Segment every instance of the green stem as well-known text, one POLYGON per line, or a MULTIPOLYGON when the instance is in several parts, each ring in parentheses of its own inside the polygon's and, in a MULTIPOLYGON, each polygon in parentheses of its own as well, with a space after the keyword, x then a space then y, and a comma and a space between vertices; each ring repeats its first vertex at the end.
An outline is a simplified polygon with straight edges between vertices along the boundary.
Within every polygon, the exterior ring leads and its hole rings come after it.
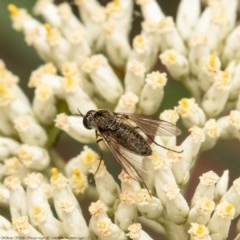
POLYGON ((167 239, 171 240, 188 239, 189 236, 188 235, 185 229, 184 225, 178 225, 174 223, 169 220, 164 220, 164 222, 162 224, 166 232, 166 235, 167 239))
POLYGON ((64 171, 65 169, 65 165, 66 163, 62 157, 53 149, 49 149, 49 153, 51 160, 53 166, 58 168, 60 171, 64 171))
POLYGON ((188 89, 191 94, 196 100, 199 104, 201 102, 202 94, 202 92, 198 85, 197 81, 194 79, 188 78, 186 78, 182 80, 182 82, 187 89, 188 89))

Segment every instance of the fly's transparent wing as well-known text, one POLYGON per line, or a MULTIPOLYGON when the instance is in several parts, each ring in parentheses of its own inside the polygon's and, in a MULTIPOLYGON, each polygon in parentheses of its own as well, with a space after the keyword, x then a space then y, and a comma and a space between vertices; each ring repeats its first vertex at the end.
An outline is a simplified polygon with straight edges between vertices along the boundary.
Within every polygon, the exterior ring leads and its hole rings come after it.
POLYGON ((100 131, 100 135, 103 139, 105 143, 108 147, 125 172, 133 179, 141 183, 148 189, 144 180, 146 176, 146 172, 142 167, 142 163, 137 160, 140 156, 133 153, 118 144, 114 137, 113 137, 105 131, 100 131))
POLYGON ((162 136, 176 136, 181 134, 181 130, 175 125, 174 124, 167 121, 161 120, 157 120, 144 116, 141 115, 124 113, 125 114, 120 113, 116 113, 117 116, 126 121, 130 123, 127 124, 132 124, 129 122, 133 122, 148 136, 149 136, 153 137, 157 135, 162 136))

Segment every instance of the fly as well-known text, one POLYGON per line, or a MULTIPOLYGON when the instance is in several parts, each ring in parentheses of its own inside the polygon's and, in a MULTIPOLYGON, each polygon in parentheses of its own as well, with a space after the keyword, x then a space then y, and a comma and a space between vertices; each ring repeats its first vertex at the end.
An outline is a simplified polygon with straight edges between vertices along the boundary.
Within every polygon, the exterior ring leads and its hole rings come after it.
MULTIPOLYGON (((133 158, 130 160, 131 154, 139 156, 150 156, 152 153, 151 142, 166 149, 176 152, 176 151, 165 147, 155 142, 153 138, 157 135, 162 136, 175 136, 181 134, 181 131, 178 127, 171 123, 163 120, 155 120, 145 116, 127 113, 117 113, 106 110, 90 110, 84 116, 79 110, 79 114, 83 117, 83 125, 88 129, 95 129, 97 143, 103 140, 125 172, 132 178, 140 182, 148 189, 144 181, 143 176, 144 171, 141 166, 140 163, 133 158)), ((100 162, 98 168, 99 168, 103 157, 101 152, 100 162)))

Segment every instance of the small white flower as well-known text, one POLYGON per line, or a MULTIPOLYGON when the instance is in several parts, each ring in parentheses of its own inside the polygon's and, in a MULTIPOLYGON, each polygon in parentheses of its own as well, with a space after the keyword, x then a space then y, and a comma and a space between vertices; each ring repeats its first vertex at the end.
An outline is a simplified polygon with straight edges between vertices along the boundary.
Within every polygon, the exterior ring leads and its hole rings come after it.
POLYGON ((124 34, 128 35, 131 29, 132 14, 134 5, 132 1, 127 1, 122 0, 118 1, 114 1, 110 2, 106 5, 106 12, 108 15, 108 20, 118 26, 120 33, 121 31, 123 35, 124 34))
POLYGON ((136 108, 136 106, 139 100, 138 96, 135 93, 131 92, 127 92, 121 96, 119 100, 117 105, 116 106, 114 111, 116 112, 129 113, 134 113, 136 108))
POLYGON ((230 127, 234 128, 233 129, 233 130, 234 138, 235 136, 238 140, 240 138, 239 134, 240 126, 239 127, 240 119, 240 111, 234 110, 232 110, 229 115, 230 121, 230 127))
POLYGON ((77 62, 73 61, 69 61, 62 64, 61 68, 61 72, 64 77, 65 77, 61 83, 62 87, 65 91, 65 92, 69 92, 73 91, 74 92, 75 87, 79 87, 86 92, 86 94, 91 98, 96 91, 94 87, 93 83, 91 83, 87 77, 80 69, 77 62))
POLYGON ((8 117, 3 114, 2 115, 0 121, 0 132, 5 136, 11 136, 16 135, 16 131, 13 126, 13 124, 9 121, 8 117))
MULTIPOLYGON (((195 34, 191 37, 190 46, 191 46, 189 52, 189 64, 191 72, 192 73, 198 77, 202 72, 204 68, 206 72, 206 67, 205 60, 210 54, 210 50, 208 44, 208 39, 206 35, 205 34, 201 34, 197 33, 199 34, 195 34)), ((204 80, 204 76, 202 79, 204 80)))
POLYGON ((109 223, 108 226, 112 223, 107 214, 107 208, 103 202, 99 200, 95 202, 92 202, 90 206, 89 207, 89 211, 91 215, 91 218, 89 223, 89 227, 92 234, 94 234, 95 237, 103 237, 104 234, 110 235, 111 233, 111 232, 104 223, 106 221, 109 223), (101 221, 99 220, 102 220, 104 225, 101 226, 101 221), (104 230, 105 228, 105 232, 104 230), (108 233, 110 234, 107 234, 108 233))
POLYGON ((156 193, 158 197, 162 202, 164 204, 168 201, 164 193, 164 186, 167 184, 173 184, 177 185, 176 182, 175 178, 171 169, 171 163, 167 158, 165 154, 161 154, 161 152, 155 151, 154 151, 152 155, 149 157, 148 158, 151 162, 153 166, 154 170, 153 181, 154 179, 154 186, 156 190, 156 193))
POLYGON ((167 109, 162 112, 161 113, 159 116, 160 119, 170 122, 174 124, 176 124, 176 123, 179 119, 180 116, 179 115, 176 110, 176 109, 167 109))
POLYGON ((36 27, 36 26, 40 26, 40 22, 30 16, 25 9, 19 9, 16 5, 12 4, 11 3, 8 7, 8 11, 10 12, 12 21, 13 21, 13 27, 18 31, 22 31, 26 32, 36 27))
POLYGON ((39 15, 40 14, 52 25, 55 27, 60 27, 61 25, 61 19, 58 12, 57 7, 54 3, 48 0, 39 0, 41 1, 37 1, 36 5, 34 7, 34 13, 39 15))
POLYGON ((53 94, 60 98, 63 96, 62 81, 63 77, 60 76, 56 74, 57 70, 53 63, 48 63, 39 67, 31 73, 30 79, 28 83, 28 87, 33 88, 37 88, 43 86, 46 88, 47 87, 49 88, 52 93, 53 94))
POLYGON ((239 42, 240 32, 240 28, 238 25, 229 35, 226 40, 226 45, 225 43, 223 51, 223 55, 222 57, 225 64, 229 63, 231 60, 238 59, 240 55, 239 48, 237 46, 238 40, 239 42))
POLYGON ((139 105, 141 113, 142 112, 146 115, 150 115, 156 112, 163 98, 164 93, 163 89, 167 82, 166 73, 161 73, 157 71, 156 72, 152 72, 147 75, 145 80, 146 82, 141 92, 140 97, 139 105))
POLYGON ((33 112, 31 108, 30 104, 27 100, 26 102, 25 96, 21 96, 21 92, 20 94, 16 88, 10 90, 13 96, 14 96, 13 99, 4 106, 2 108, 2 114, 6 114, 5 115, 10 122, 14 124, 16 118, 26 116, 33 116, 33 112))
POLYGON ((49 164, 50 160, 50 157, 47 151, 43 148, 37 146, 33 146, 26 144, 22 144, 18 149, 17 153, 18 157, 25 166, 32 169, 37 170, 42 170, 46 168, 49 164))
POLYGON ((135 204, 135 200, 134 198, 135 196, 130 192, 122 192, 120 195, 120 202, 115 212, 115 223, 122 229, 126 231, 129 226, 130 225, 136 221, 137 217, 137 208, 135 204))
POLYGON ((29 169, 21 163, 21 161, 16 157, 10 157, 12 158, 7 158, 5 159, 3 168, 4 170, 4 175, 8 176, 9 175, 13 175, 17 177, 22 180, 22 179, 26 177, 26 176, 29 172, 29 169))
POLYGON ((10 138, 2 137, 0 137, 0 159, 3 160, 11 156, 16 154, 20 145, 18 142, 10 138))
POLYGON ((49 212, 40 205, 34 205, 30 208, 29 209, 29 214, 31 221, 34 225, 38 227, 45 236, 58 237, 63 235, 62 227, 62 223, 53 216, 52 213, 49 212))
POLYGON ((199 224, 207 224, 211 217, 213 210, 214 212, 215 205, 214 201, 210 199, 204 198, 199 198, 195 205, 190 209, 188 218, 188 222, 192 223, 195 222, 199 224))
POLYGON ((46 34, 45 36, 45 40, 49 46, 51 53, 51 58, 54 63, 60 68, 62 63, 67 62, 71 53, 71 48, 70 44, 62 35, 60 31, 56 28, 52 27, 49 23, 45 23, 44 26, 46 34))
POLYGON ((57 214, 61 221, 62 219, 63 221, 64 215, 63 210, 58 204, 59 199, 63 199, 67 197, 70 200, 77 206, 78 206, 78 210, 82 213, 81 209, 76 198, 71 189, 69 185, 69 180, 60 173, 58 172, 57 168, 52 168, 51 171, 52 175, 50 181, 51 185, 53 189, 53 198, 54 204, 57 214))
POLYGON ((40 122, 41 123, 45 125, 51 125, 51 124, 55 117, 57 113, 56 102, 53 92, 52 88, 49 87, 49 86, 42 84, 35 89, 35 93, 33 101, 33 110, 36 117, 40 122))
POLYGON ((69 160, 65 167, 66 174, 67 176, 71 176, 73 169, 77 168, 81 172, 87 175, 91 169, 96 169, 97 165, 98 166, 100 159, 99 160, 99 155, 92 149, 87 146, 84 146, 82 152, 81 150, 80 154, 73 158, 69 160))
POLYGON ((20 116, 22 117, 17 117, 15 121, 14 122, 14 126, 17 131, 22 142, 28 144, 40 146, 44 146, 46 144, 47 140, 47 134, 44 129, 40 126, 34 118, 29 116, 20 116))
POLYGON ((7 188, 9 189, 10 197, 10 208, 11 216, 14 218, 18 218, 18 217, 27 215, 27 206, 26 195, 25 191, 18 178, 14 176, 8 176, 8 177, 4 179, 4 183, 7 188), (18 200, 21 199, 21 201, 18 200))
MULTIPOLYGON (((128 35, 124 32, 127 31, 123 28, 124 29, 119 28, 119 24, 120 26, 121 22, 117 21, 117 23, 113 23, 110 19, 107 23, 105 23, 103 29, 104 29, 104 33, 106 37, 106 50, 109 57, 110 63, 111 61, 113 65, 118 67, 121 68, 125 66, 126 62, 127 59, 131 49, 130 46, 128 39, 128 35)), ((124 15, 125 17, 125 12, 124 15)))
POLYGON ((163 206, 161 202, 158 198, 155 197, 150 195, 148 191, 145 189, 140 189, 138 192, 135 200, 137 205, 138 211, 144 216, 151 219, 158 219, 161 215, 163 210, 163 206))
MULTIPOLYGON (((231 83, 230 87, 229 100, 236 100, 239 96, 240 84, 238 80, 238 77, 240 73, 240 63, 237 63, 239 62, 232 60, 226 68, 226 72, 227 70, 231 75, 231 83)), ((237 104, 236 109, 238 109, 238 105, 237 104)))
POLYGON ((115 103, 122 93, 123 91, 120 81, 109 64, 107 60, 104 56, 99 54, 100 55, 94 55, 89 58, 85 59, 82 63, 82 66, 81 66, 84 71, 88 73, 97 89, 99 94, 107 101, 110 103, 115 103))
POLYGON ((87 177, 76 168, 73 168, 72 170, 72 174, 69 180, 69 183, 71 187, 75 194, 79 194, 79 193, 83 194, 88 186, 88 184, 87 177))
POLYGON ((146 232, 142 230, 142 227, 140 223, 135 223, 133 224, 128 227, 129 233, 126 235, 128 236, 132 239, 137 240, 152 240, 152 239, 146 232))
POLYGON ((12 227, 12 225, 10 221, 6 218, 0 215, 0 229, 3 230, 10 230, 12 227))
POLYGON ((194 195, 192 198, 191 205, 193 206, 197 205, 196 204, 199 200, 199 198, 203 198, 204 197, 210 200, 213 200, 214 198, 215 186, 218 180, 219 180, 219 176, 215 173, 212 171, 210 171, 205 173, 201 176, 200 177, 200 182, 197 187, 195 191, 194 195))
POLYGON ((135 1, 140 5, 141 9, 144 19, 148 21, 157 22, 161 20, 164 16, 164 12, 163 14, 162 10, 155 0, 139 0, 135 1))
POLYGON ((212 235, 217 234, 217 235, 221 235, 222 237, 227 238, 231 222, 231 221, 234 217, 235 213, 235 207, 230 203, 226 201, 222 201, 217 205, 216 209, 207 226, 212 235))
POLYGON ((162 51, 162 52, 169 49, 172 49, 181 54, 186 55, 186 48, 182 38, 181 37, 176 27, 172 17, 165 17, 159 21, 158 28, 159 33, 160 37, 160 47, 162 51))
POLYGON ((191 151, 190 149, 192 158, 196 157, 199 151, 201 145, 205 140, 205 136, 203 130, 200 128, 195 126, 189 129, 190 134, 181 145, 182 149, 189 149, 190 147, 192 148, 191 151), (188 141, 191 141, 190 145, 188 147, 187 145, 188 141))
MULTIPOLYGON (((43 184, 44 178, 43 180, 43 175, 39 173, 30 173, 24 180, 24 182, 27 186, 26 195, 27 204, 27 208, 28 214, 35 206, 39 206, 44 213, 46 215, 50 217, 51 218, 53 218, 53 214, 46 196, 43 189, 43 184)), ((35 217, 34 215, 30 215, 31 223, 32 221, 34 222, 35 217)))
POLYGON ((76 0, 75 2, 79 9, 79 11, 82 17, 84 23, 87 24, 90 20, 91 22, 91 16, 94 11, 96 11, 96 9, 100 7, 100 3, 96 0, 84 1, 80 0, 76 0))
POLYGON ((164 192, 166 198, 166 202, 164 204, 166 208, 166 213, 167 211, 168 216, 174 223, 179 224, 183 222, 185 222, 189 212, 189 207, 187 202, 180 192, 180 189, 174 184, 167 184, 163 186, 163 194, 164 192))
POLYGON ((152 35, 151 32, 145 31, 140 34, 135 36, 133 40, 133 48, 129 55, 128 62, 127 64, 131 62, 139 62, 143 64, 145 70, 148 71, 154 66, 155 62, 153 59, 157 59, 156 58, 158 54, 157 47, 158 49, 159 40, 157 36, 156 35, 152 35))
POLYGON ((31 238, 29 237, 39 238, 43 238, 44 236, 39 232, 29 223, 28 218, 27 216, 20 216, 22 217, 15 218, 12 220, 14 229, 18 232, 19 236, 24 237, 31 238))
POLYGON ((161 61, 166 67, 172 77, 176 80, 184 80, 187 76, 189 73, 189 65, 188 61, 185 56, 182 55, 178 53, 178 52, 171 49, 169 50, 167 50, 162 53, 161 53, 159 57, 161 61))
POLYGON ((86 27, 87 33, 87 39, 89 40, 89 44, 94 52, 98 52, 104 48, 105 44, 105 37, 103 33, 103 26, 104 24, 107 20, 107 13, 106 9, 95 0, 91 0, 87 5, 93 5, 86 7, 90 9, 84 9, 84 7, 82 12, 82 7, 80 7, 80 12, 86 27), (88 15, 88 14, 90 15, 86 17, 89 19, 84 19, 86 15, 88 15))
POLYGON ((66 76, 63 80, 63 92, 64 90, 63 96, 68 106, 71 113, 76 113, 77 109, 79 109, 83 112, 87 112, 88 110, 92 110, 97 108, 96 104, 95 104, 83 89, 79 86, 78 85, 77 79, 71 76, 66 76), (81 103, 81 108, 79 108, 79 103, 81 103))
POLYGON ((192 154, 188 152, 188 149, 184 149, 184 151, 180 153, 181 152, 174 152, 170 150, 168 151, 167 156, 168 160, 171 161, 171 165, 172 167, 171 169, 174 175, 176 182, 181 186, 185 185, 185 184, 189 179, 190 174, 189 171, 189 163, 187 157, 188 154, 192 154))
POLYGON ((214 82, 216 76, 220 71, 221 66, 221 62, 218 56, 214 55, 210 55, 204 58, 203 59, 203 60, 199 75, 198 74, 198 78, 199 86, 203 89, 201 90, 207 91, 209 88, 214 82))
POLYGON ((107 208, 105 204, 100 200, 97 201, 92 203, 91 204, 89 207, 89 211, 92 216, 96 217, 102 214, 105 214, 107 210, 107 208))
POLYGON ((212 86, 208 89, 203 97, 202 103, 201 104, 203 109, 208 116, 212 117, 216 116, 223 111, 229 95, 230 91, 231 81, 231 77, 228 71, 222 71, 224 72, 219 72, 216 74, 214 82, 212 86))
POLYGON ((95 182, 97 191, 98 191, 99 197, 100 200, 104 202, 107 206, 114 206, 115 202, 116 202, 116 198, 119 194, 119 187, 113 177, 107 170, 103 162, 102 162, 98 169, 98 171, 96 168, 97 166, 92 169, 91 170, 91 171, 94 175, 95 182))
POLYGON ((217 123, 221 130, 221 135, 220 133, 219 139, 229 139, 233 137, 235 137, 235 133, 233 129, 234 129, 231 123, 230 116, 228 115, 221 117, 217 120, 217 123))
POLYGON ((141 188, 140 183, 132 178, 123 170, 122 170, 118 177, 120 179, 121 183, 121 191, 124 192, 136 192, 140 190, 141 188))
POLYGON ((211 238, 209 234, 209 230, 208 229, 205 225, 196 223, 191 223, 191 227, 188 231, 189 235, 190 233, 191 239, 192 240, 211 240, 211 238))
POLYGON ((88 38, 86 30, 84 26, 77 18, 73 13, 69 5, 65 3, 63 3, 57 6, 52 3, 53 2, 47 1, 39 1, 35 7, 35 12, 42 15, 46 21, 50 23, 53 26, 58 28, 62 31, 64 36, 71 44, 70 58, 76 61, 78 61, 89 55, 91 51, 88 42, 83 40, 84 37, 88 38))
POLYGON ((55 126, 63 130, 69 134, 70 136, 79 141, 87 143, 92 142, 95 140, 95 134, 94 130, 89 130, 84 127, 81 118, 77 116, 68 116, 64 113, 60 113, 62 114, 58 114, 55 120, 55 126))
POLYGON ((124 78, 125 90, 127 92, 132 92, 138 95, 141 91, 144 84, 144 75, 146 71, 146 66, 145 68, 144 63, 138 60, 134 59, 129 59, 127 64, 126 67, 126 73, 124 78))
POLYGON ((229 114, 230 115, 224 116, 218 119, 218 124, 221 128, 221 133, 220 138, 223 139, 227 139, 234 138, 239 139, 239 128, 240 116, 240 112, 237 110, 231 110, 229 114))
POLYGON ((238 204, 238 202, 240 198, 240 178, 237 178, 233 183, 229 190, 224 194, 221 200, 222 201, 227 201, 233 205, 235 209, 234 211, 235 211, 236 216, 240 214, 240 208, 238 204))
POLYGON ((104 219, 99 219, 97 222, 97 227, 100 234, 98 235, 103 239, 108 239, 125 240, 126 238, 126 236, 122 229, 117 226, 116 224, 112 223, 111 219, 109 218, 102 218, 104 219))
MULTIPOLYGON (((204 9, 203 13, 202 13, 195 29, 196 33, 204 33, 208 36, 209 42, 208 41, 209 46, 212 51, 220 51, 220 47, 224 38, 226 37, 228 33, 231 28, 232 23, 228 22, 228 15, 227 6, 226 6, 221 2, 218 4, 209 4, 209 6, 204 9)), ((230 18, 234 19, 234 12, 230 13, 233 16, 229 16, 230 18)))
POLYGON ((215 196, 214 198, 217 203, 224 195, 227 191, 229 183, 229 172, 228 170, 224 170, 223 174, 222 175, 218 181, 216 185, 215 192, 215 196))
POLYGON ((201 9, 201 1, 199 0, 192 1, 190 0, 181 0, 177 12, 176 23, 178 30, 185 41, 189 41, 199 17, 201 9), (189 11, 189 4, 193 5, 192 6, 191 11, 189 11))
POLYGON ((179 102, 177 109, 178 114, 182 117, 183 122, 186 127, 189 128, 193 126, 203 126, 206 120, 206 117, 203 111, 198 105, 193 98, 188 99, 186 98, 182 98, 179 102))
POLYGON ((221 133, 221 129, 219 125, 215 119, 209 119, 205 124, 203 130, 205 133, 205 139, 201 147, 201 151, 205 151, 212 148, 216 145, 218 139, 221 133))
POLYGON ((63 215, 62 222, 64 231, 67 236, 70 237, 75 238, 73 237, 82 238, 88 238, 89 232, 87 226, 87 225, 81 212, 79 209, 78 205, 76 205, 76 202, 66 196, 66 197, 59 200, 57 202, 58 209, 61 209, 61 211, 63 215))
POLYGON ((0 187, 0 201, 2 205, 9 206, 9 205, 10 199, 9 201, 10 195, 9 191, 6 186, 4 186, 1 182, 0 187))

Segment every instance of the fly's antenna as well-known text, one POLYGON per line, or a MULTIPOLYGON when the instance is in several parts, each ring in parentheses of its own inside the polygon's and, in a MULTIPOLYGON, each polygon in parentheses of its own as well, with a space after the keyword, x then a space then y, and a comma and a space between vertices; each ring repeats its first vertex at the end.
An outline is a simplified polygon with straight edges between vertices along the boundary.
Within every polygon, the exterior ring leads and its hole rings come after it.
POLYGON ((80 110, 77 108, 78 112, 81 117, 84 117, 84 113, 83 115, 80 110))
POLYGON ((85 115, 81 113, 81 112, 77 107, 78 113, 71 114, 71 116, 77 116, 84 117, 85 115))

